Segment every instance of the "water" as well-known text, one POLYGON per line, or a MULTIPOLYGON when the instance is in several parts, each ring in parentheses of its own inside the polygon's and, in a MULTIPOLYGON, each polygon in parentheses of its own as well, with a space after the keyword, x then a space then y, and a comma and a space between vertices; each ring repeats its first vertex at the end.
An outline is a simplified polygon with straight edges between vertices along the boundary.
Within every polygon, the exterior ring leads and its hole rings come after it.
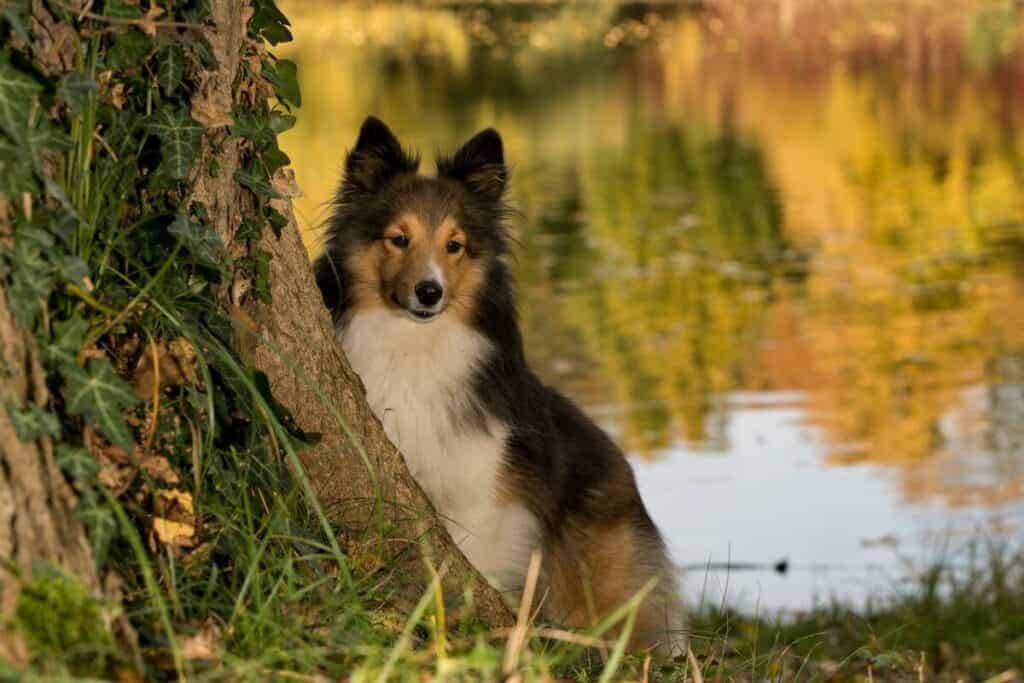
POLYGON ((945 9, 914 3, 821 3, 784 1, 722 4, 700 12, 669 4, 463 4, 447 7, 290 2, 296 42, 279 52, 298 63, 304 98, 298 126, 283 138, 305 195, 296 206, 311 248, 344 157, 365 114, 377 113, 430 162, 434 149, 449 150, 488 124, 501 130, 512 165, 522 311, 529 356, 539 374, 580 402, 630 452, 645 499, 686 573, 690 598, 729 602, 747 610, 797 610, 834 597, 856 604, 895 589, 941 552, 977 538, 1019 542, 1024 504, 1024 22, 1008 3, 967 2, 945 9), (785 575, 770 566, 785 559, 785 575))

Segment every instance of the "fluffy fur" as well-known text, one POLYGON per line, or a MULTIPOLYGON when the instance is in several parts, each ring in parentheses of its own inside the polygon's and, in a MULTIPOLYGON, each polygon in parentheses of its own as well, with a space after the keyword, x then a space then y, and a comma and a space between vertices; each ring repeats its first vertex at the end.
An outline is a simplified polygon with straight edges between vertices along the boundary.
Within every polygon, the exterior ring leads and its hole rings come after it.
POLYGON ((469 560, 514 603, 518 597, 532 550, 542 551, 542 607, 547 619, 582 628, 613 611, 654 578, 659 582, 638 615, 634 645, 674 650, 682 643, 682 615, 665 546, 640 497, 630 465, 610 438, 565 397, 542 384, 526 364, 511 278, 503 259, 508 248, 503 197, 508 177, 500 136, 492 128, 481 132, 450 157, 439 160, 437 178, 417 175, 419 159, 405 152, 389 129, 372 116, 364 123, 355 146, 346 159, 345 176, 334 203, 325 253, 315 264, 318 284, 333 315, 344 351, 366 386, 368 401, 469 560))

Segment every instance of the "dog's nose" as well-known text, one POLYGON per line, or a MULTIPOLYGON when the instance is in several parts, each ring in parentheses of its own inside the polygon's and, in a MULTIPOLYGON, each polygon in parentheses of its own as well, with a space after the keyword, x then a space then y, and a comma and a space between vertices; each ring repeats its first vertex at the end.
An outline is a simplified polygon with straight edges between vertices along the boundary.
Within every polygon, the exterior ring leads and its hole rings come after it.
POLYGON ((432 280, 426 280, 418 283, 415 287, 415 294, 420 303, 425 306, 433 306, 441 299, 443 292, 441 285, 437 282, 432 280))

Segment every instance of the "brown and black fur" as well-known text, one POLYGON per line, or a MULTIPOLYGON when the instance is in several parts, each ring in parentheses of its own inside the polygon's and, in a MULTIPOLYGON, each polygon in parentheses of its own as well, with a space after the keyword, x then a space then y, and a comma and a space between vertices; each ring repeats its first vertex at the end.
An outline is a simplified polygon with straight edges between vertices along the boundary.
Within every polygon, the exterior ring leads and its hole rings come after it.
POLYGON ((543 613, 549 620, 572 627, 587 627, 616 609, 654 578, 658 582, 638 614, 634 643, 642 647, 656 644, 675 650, 682 641, 682 614, 666 548, 640 497, 631 467, 616 444, 566 397, 541 382, 527 364, 519 326, 512 278, 504 260, 509 248, 504 197, 508 175, 499 134, 492 129, 481 132, 452 156, 438 161, 436 178, 417 175, 418 159, 405 152, 383 122, 371 117, 363 125, 356 145, 346 158, 345 175, 328 226, 326 251, 315 263, 318 284, 338 326, 359 306, 386 306, 396 299, 389 283, 363 271, 379 268, 387 247, 378 246, 399 216, 421 217, 425 224, 435 225, 450 217, 465 240, 465 260, 458 263, 464 284, 452 296, 451 315, 457 315, 491 342, 493 353, 478 366, 466 390, 471 407, 461 420, 498 420, 509 428, 496 498, 523 503, 539 521, 541 532, 543 613))

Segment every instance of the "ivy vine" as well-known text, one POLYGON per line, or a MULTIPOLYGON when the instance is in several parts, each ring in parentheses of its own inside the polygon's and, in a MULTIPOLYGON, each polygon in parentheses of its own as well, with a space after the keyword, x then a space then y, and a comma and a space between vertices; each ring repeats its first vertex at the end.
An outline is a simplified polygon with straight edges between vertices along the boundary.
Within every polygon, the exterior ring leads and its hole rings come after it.
MULTIPOLYGON (((52 397, 49 405, 4 405, 22 440, 57 439, 57 461, 80 495, 79 515, 86 526, 99 572, 114 570, 127 582, 126 600, 143 599, 146 559, 131 551, 139 537, 153 539, 158 518, 193 528, 204 522, 179 503, 210 469, 244 467, 245 456, 264 460, 274 441, 262 405, 269 405, 286 419, 259 373, 245 366, 233 351, 233 327, 223 305, 227 288, 241 278, 250 281, 249 295, 269 302, 269 255, 257 246, 268 226, 277 235, 287 221, 269 202, 278 196, 274 175, 290 162, 276 140, 296 122, 291 110, 301 104, 295 63, 274 58, 264 47, 292 39, 287 20, 272 0, 252 0, 240 77, 233 83, 231 121, 202 123, 195 118, 191 100, 218 65, 205 31, 212 23, 209 0, 7 0, 0 9, 0 221, 0 284, 18 324, 36 338, 52 397), (211 224, 208 207, 189 196, 198 175, 221 173, 215 164, 199 167, 205 149, 217 150, 230 141, 237 142, 243 163, 233 179, 250 193, 250 207, 229 251, 211 224)), ((284 465, 264 466, 259 479, 270 491, 287 477, 284 465)), ((160 536, 185 562, 201 538, 183 542, 160 536)), ((234 494, 230 477, 220 477, 213 496, 234 494)), ((238 486, 252 486, 254 479, 242 477, 238 486)))

